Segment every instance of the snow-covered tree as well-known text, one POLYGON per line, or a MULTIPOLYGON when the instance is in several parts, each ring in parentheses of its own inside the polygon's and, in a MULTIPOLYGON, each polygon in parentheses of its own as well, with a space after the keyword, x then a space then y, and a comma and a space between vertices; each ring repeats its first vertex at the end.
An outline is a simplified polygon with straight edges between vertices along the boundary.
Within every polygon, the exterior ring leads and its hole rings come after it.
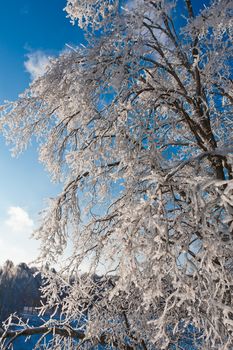
MULTIPOLYGON (((2 107, 1 125, 8 141, 14 145, 14 153, 24 150, 32 137, 36 137, 40 146, 40 161, 44 163, 54 180, 64 183, 63 191, 50 202, 41 219, 41 225, 33 235, 42 242, 39 260, 45 268, 47 281, 42 290, 47 301, 42 307, 41 314, 48 309, 59 310, 60 320, 54 316, 41 329, 22 327, 20 335, 52 332, 53 338, 46 346, 52 349, 90 349, 98 344, 117 349, 216 349, 231 349, 233 345, 233 262, 233 173, 232 62, 232 0, 216 0, 196 14, 191 0, 136 0, 124 2, 111 0, 68 0, 66 10, 71 20, 85 30, 88 44, 63 53, 51 62, 45 74, 34 81, 18 100, 2 107), (62 261, 63 267, 59 273, 53 273, 49 267, 62 261), (101 277, 93 278, 96 273, 101 277)), ((6 330, 2 337, 2 344, 11 342, 18 333, 6 330)))

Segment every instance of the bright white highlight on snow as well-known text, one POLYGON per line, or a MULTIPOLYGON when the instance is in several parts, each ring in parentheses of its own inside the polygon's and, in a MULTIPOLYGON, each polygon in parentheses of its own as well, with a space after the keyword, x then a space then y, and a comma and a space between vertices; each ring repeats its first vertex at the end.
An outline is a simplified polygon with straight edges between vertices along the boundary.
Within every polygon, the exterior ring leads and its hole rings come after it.
POLYGON ((6 221, 6 225, 10 228, 15 232, 27 232, 32 230, 34 224, 32 219, 30 218, 28 213, 27 212, 27 211, 20 207, 17 207, 13 206, 9 208, 7 212, 8 216, 8 218, 6 221))
POLYGON ((26 70, 30 75, 32 80, 36 79, 44 74, 49 63, 49 59, 48 57, 44 52, 40 51, 36 51, 32 53, 30 53, 27 55, 27 59, 24 63, 26 70))

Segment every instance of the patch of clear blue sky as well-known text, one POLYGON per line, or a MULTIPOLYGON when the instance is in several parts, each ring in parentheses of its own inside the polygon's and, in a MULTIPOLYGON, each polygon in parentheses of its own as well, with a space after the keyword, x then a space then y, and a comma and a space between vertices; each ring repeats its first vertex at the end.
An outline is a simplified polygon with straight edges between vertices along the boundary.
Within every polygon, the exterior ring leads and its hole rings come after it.
POLYGON ((42 50, 50 54, 57 54, 63 48, 66 43, 78 43, 84 40, 83 35, 77 25, 72 26, 63 9, 67 1, 63 0, 0 0, 1 7, 0 16, 0 102, 7 98, 16 98, 18 94, 29 84, 29 77, 24 68, 25 54, 31 51, 38 50, 42 50))
MULTIPOLYGON (((13 100, 30 84, 30 77, 23 66, 28 53, 40 50, 50 55, 57 55, 64 47, 66 43, 75 45, 84 42, 83 34, 79 29, 77 25, 72 26, 63 9, 67 1, 63 0, 0 0, 1 9, 0 14, 0 105, 5 100, 13 100)), ((27 208, 33 215, 41 208, 42 202, 42 198, 53 195, 57 190, 57 186, 51 185, 48 174, 43 169, 42 165, 37 162, 36 145, 32 145, 26 152, 17 159, 12 159, 2 137, 0 137, 0 172, 1 176, 0 187, 0 217, 8 206, 13 205, 17 205, 27 208)))

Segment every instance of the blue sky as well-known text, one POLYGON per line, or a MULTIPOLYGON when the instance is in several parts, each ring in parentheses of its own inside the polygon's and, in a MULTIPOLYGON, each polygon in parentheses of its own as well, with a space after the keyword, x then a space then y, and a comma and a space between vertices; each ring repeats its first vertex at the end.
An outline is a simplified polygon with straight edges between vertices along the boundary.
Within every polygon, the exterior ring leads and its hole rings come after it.
MULTIPOLYGON (((83 36, 77 25, 72 27, 63 10, 66 0, 16 0, 6 1, 0 0, 1 9, 0 14, 0 105, 5 100, 13 100, 27 87, 33 76, 39 72, 42 67, 41 63, 50 55, 56 55, 63 50, 66 44, 77 44, 83 41, 83 36)), ((28 262, 34 258, 37 253, 37 243, 28 238, 39 219, 37 213, 45 206, 45 199, 53 196, 59 191, 59 186, 51 183, 48 175, 37 160, 36 145, 31 147, 17 159, 11 158, 9 150, 5 145, 3 138, 0 135, 0 172, 1 176, 0 187, 0 265, 7 259, 11 259, 16 263, 23 261, 28 262)))
POLYGON ((7 98, 14 98, 29 84, 29 76, 25 71, 24 67, 25 55, 28 53, 40 50, 48 54, 56 54, 63 48, 66 43, 77 43, 83 39, 81 31, 76 26, 72 26, 67 18, 63 9, 66 3, 66 0, 10 0, 8 1, 0 0, 1 7, 0 16, 0 75, 1 79, 0 88, 0 102, 7 98))
MULTIPOLYGON (((75 45, 84 41, 83 35, 77 25, 72 27, 63 10, 66 0, 0 0, 1 9, 0 14, 0 105, 5 100, 14 100, 28 85, 33 77, 40 73, 47 59, 48 55, 53 56, 57 55, 65 48, 65 44, 75 45)), ((28 262, 34 259, 37 253, 37 242, 28 239, 38 220, 38 213, 45 205, 45 199, 53 196, 59 191, 59 186, 51 183, 48 175, 37 160, 36 144, 31 146, 23 155, 16 159, 11 158, 9 150, 5 145, 3 138, 0 135, 0 172, 1 176, 0 187, 0 265, 7 259, 11 259, 16 263, 23 261, 28 262)), ((194 0, 195 11, 203 4, 203 0, 194 0)), ((209 4, 209 0, 204 0, 205 4, 209 4)))

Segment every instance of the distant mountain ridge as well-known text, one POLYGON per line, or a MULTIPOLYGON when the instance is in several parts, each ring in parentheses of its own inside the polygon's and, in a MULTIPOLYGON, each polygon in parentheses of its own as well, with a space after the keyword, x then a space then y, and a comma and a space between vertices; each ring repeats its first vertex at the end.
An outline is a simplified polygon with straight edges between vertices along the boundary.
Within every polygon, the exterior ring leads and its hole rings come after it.
POLYGON ((8 260, 4 264, 0 269, 0 324, 11 314, 16 312, 18 313, 22 312, 25 306, 36 307, 40 305, 40 287, 42 283, 41 273, 38 271, 36 267, 30 267, 25 263, 21 263, 15 266, 12 261, 8 260))

